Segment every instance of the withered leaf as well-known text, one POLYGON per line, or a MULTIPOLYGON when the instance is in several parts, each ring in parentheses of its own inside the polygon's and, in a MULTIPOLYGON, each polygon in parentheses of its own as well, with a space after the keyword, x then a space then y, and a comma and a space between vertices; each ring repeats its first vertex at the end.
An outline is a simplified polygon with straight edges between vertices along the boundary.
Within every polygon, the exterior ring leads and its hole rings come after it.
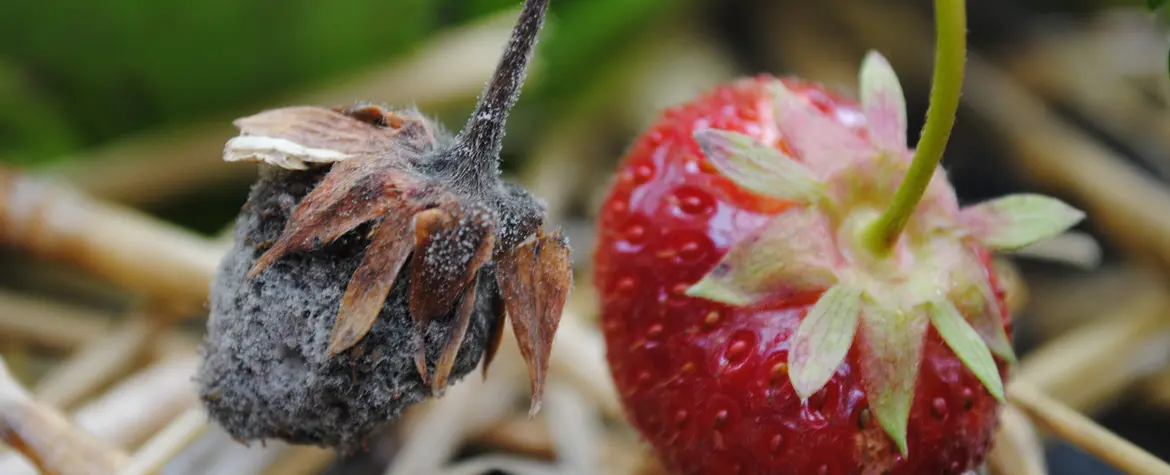
MULTIPOLYGON (((254 115, 238 119, 232 123, 240 129, 242 136, 268 137, 286 140, 304 147, 315 149, 332 150, 351 156, 373 155, 394 147, 393 138, 399 131, 395 128, 384 128, 337 110, 310 106, 296 106, 267 110, 254 115)), ((225 160, 232 161, 225 154, 225 160)))
POLYGON ((492 301, 492 316, 491 325, 489 333, 489 339, 484 349, 482 368, 483 376, 486 380, 489 368, 495 357, 502 342, 506 316, 506 307, 504 298, 501 293, 496 293, 492 301))
POLYGON ((328 351, 330 357, 348 349, 362 339, 372 327, 402 267, 412 251, 410 217, 398 213, 391 213, 378 226, 360 264, 354 273, 346 289, 331 335, 328 351))
MULTIPOLYGON (((382 216, 388 212, 395 189, 387 189, 383 180, 392 165, 381 159, 372 156, 338 163, 322 180, 295 208, 281 236, 255 263, 247 277, 252 278, 288 253, 305 251, 332 241, 362 224, 382 216)), ((402 181, 410 180, 409 176, 400 173, 402 181)))
POLYGON ((467 284, 471 282, 479 268, 491 257, 495 239, 493 223, 487 211, 478 207, 453 205, 422 211, 415 215, 415 249, 416 257, 412 262, 412 287, 410 301, 410 309, 415 318, 426 321, 439 317, 449 312, 467 284))
MULTIPOLYGON (((253 278, 287 253, 301 252, 332 241, 362 224, 386 215, 395 206, 404 207, 403 195, 423 186, 424 180, 411 171, 409 159, 416 155, 419 144, 394 138, 397 131, 377 127, 336 111, 312 107, 293 107, 268 111, 238 120, 237 124, 245 134, 259 134, 289 140, 304 146, 350 154, 354 157, 335 163, 318 185, 297 204, 280 238, 255 263, 247 277, 253 278)), ((414 210, 396 209, 398 213, 408 215, 414 210)))
POLYGON ((409 306, 413 321, 415 338, 418 345, 416 360, 421 375, 426 381, 425 350, 422 338, 426 325, 432 320, 448 313, 467 285, 472 282, 480 267, 491 258, 495 241, 494 224, 488 211, 476 205, 463 205, 452 203, 422 211, 415 215, 415 248, 411 266, 411 286, 409 306))
POLYGON ((456 316, 455 322, 437 361, 431 385, 433 394, 437 395, 445 389, 461 345, 468 329, 475 304, 476 292, 476 281, 473 279, 464 292, 456 316))
POLYGON ((571 285, 572 275, 569 246, 559 231, 548 235, 538 235, 537 239, 527 242, 498 259, 498 279, 521 353, 527 363, 532 387, 532 400, 530 414, 534 414, 539 410, 551 354, 551 347, 571 285))

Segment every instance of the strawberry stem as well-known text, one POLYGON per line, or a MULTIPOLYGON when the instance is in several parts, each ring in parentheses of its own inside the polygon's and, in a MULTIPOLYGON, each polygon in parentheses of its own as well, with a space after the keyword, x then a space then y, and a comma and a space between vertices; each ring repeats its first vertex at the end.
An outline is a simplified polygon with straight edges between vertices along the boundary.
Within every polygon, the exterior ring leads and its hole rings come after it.
POLYGON ((936 58, 930 100, 925 124, 910 167, 905 178, 897 190, 890 206, 866 229, 862 239, 866 246, 877 255, 884 255, 890 251, 921 199, 940 162, 952 129, 961 94, 966 56, 966 21, 965 0, 935 0, 937 40, 936 58))
POLYGON ((455 139, 455 143, 444 158, 448 166, 455 166, 455 181, 460 184, 468 184, 472 189, 481 190, 494 185, 498 179, 498 167, 507 118, 511 109, 518 100, 534 50, 537 37, 543 26, 550 0, 526 0, 502 56, 492 77, 481 96, 475 110, 455 139))

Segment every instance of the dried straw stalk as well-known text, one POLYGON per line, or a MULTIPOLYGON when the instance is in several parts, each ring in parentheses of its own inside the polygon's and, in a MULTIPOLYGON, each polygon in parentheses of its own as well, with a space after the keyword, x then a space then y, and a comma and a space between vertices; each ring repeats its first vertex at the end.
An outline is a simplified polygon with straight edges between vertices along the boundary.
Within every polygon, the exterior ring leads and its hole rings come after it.
POLYGON ((1096 321, 1100 315, 1116 313, 1119 302, 1130 302, 1142 299, 1146 296, 1165 292, 1167 285, 1161 274, 1150 269, 1144 269, 1128 263, 1121 263, 1099 268, 1090 273, 1078 273, 1037 279, 1029 284, 1029 292, 1035 296, 1027 310, 1030 328, 1043 342, 1059 337, 1085 324, 1096 321))
POLYGON ((1011 404, 1002 411, 1000 418, 1000 427, 994 440, 994 448, 989 456, 988 467, 995 475, 1047 475, 1048 471, 1043 448, 1032 424, 1020 410, 1011 404))
POLYGON ((264 475, 317 475, 324 469, 336 458, 336 454, 332 451, 315 447, 305 446, 297 446, 289 449, 274 463, 267 468, 264 475))
POLYGON ((1007 58, 1007 68, 1022 83, 1047 100, 1072 108, 1081 119, 1089 121, 1093 126, 1123 141, 1164 178, 1170 178, 1170 116, 1165 113, 1164 105, 1170 98, 1170 91, 1167 87, 1165 61, 1165 30, 1135 3, 1134 8, 1122 8, 1097 14, 1086 22, 1070 27, 1048 29, 1013 50, 1012 57, 1007 58))
POLYGON ((0 439, 21 453, 45 475, 105 475, 113 472, 126 461, 126 456, 115 448, 75 427, 65 416, 52 407, 34 401, 29 393, 9 374, 4 361, 0 358, 0 439))
POLYGON ((989 64, 973 59, 971 63, 970 106, 1007 139, 1017 155, 1022 169, 1038 182, 1060 189, 1077 198, 1087 209, 1095 225, 1110 231, 1109 237, 1132 250, 1154 255, 1165 265, 1170 265, 1170 203, 1170 191, 1151 177, 1126 164, 1122 157, 1058 118, 1042 103, 989 64))
POLYGON ((133 368, 154 342, 161 329, 158 323, 143 315, 133 315, 116 327, 95 337, 67 360, 59 364, 36 384, 32 391, 40 402, 61 408, 69 408, 89 397, 94 391, 115 380, 133 368))
POLYGON ((118 471, 118 475, 146 475, 155 472, 162 467, 172 458, 192 442, 209 427, 208 418, 202 407, 192 406, 173 420, 162 430, 152 438, 118 471))
POLYGON ((128 289, 189 306, 198 306, 206 299, 208 284, 223 250, 186 231, 131 210, 90 199, 67 188, 0 168, 0 241, 44 259, 68 261, 128 289))
POLYGON ((1165 344, 1170 334, 1170 297, 1159 292, 1139 296, 1122 304, 1112 312, 1049 342, 1029 355, 1016 370, 1015 377, 1028 382, 1061 402, 1079 410, 1093 409, 1117 398, 1120 394, 1167 361, 1165 344))
POLYGON ((0 333, 8 340, 13 340, 32 344, 52 350, 64 352, 73 350, 87 344, 94 335, 104 333, 109 326, 106 321, 108 316, 95 311, 38 298, 30 297, 7 292, 0 292, 0 333))
POLYGON ((1010 384, 1007 394, 1011 403, 1027 414, 1034 422, 1060 436, 1068 441, 1127 473, 1138 475, 1170 475, 1170 465, 1095 423, 1090 419, 1048 396, 1036 387, 1025 381, 1018 380, 1010 384))
MULTIPOLYGON (((195 392, 192 382, 197 360, 193 355, 186 358, 160 362, 124 380, 112 389, 73 413, 70 421, 63 416, 54 419, 61 424, 22 426, 19 435, 26 439, 41 440, 63 440, 94 438, 111 447, 129 448, 137 446, 188 408, 196 405, 195 392)), ((14 384, 5 385, 5 394, 22 403, 17 405, 0 404, 0 420, 15 420, 30 403, 34 407, 55 411, 31 400, 27 393, 14 384), (25 393, 24 399, 14 396, 25 393)), ((104 455, 73 451, 67 458, 46 449, 52 447, 36 446, 34 455, 27 455, 32 460, 48 459, 61 464, 74 463, 74 458, 83 461, 92 455, 96 464, 105 459, 125 460, 124 455, 112 454, 104 455)), ((26 459, 18 456, 0 454, 0 473, 7 475, 33 475, 38 472, 26 459)), ((63 470, 49 473, 71 475, 89 473, 63 470)))

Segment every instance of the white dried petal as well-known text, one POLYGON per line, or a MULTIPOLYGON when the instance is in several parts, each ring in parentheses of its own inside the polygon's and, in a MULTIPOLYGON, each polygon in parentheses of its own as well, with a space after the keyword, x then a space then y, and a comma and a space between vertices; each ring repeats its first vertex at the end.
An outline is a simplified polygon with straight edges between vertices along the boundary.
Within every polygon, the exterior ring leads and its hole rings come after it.
POLYGON ((247 161, 263 162, 272 165, 291 170, 305 170, 312 164, 334 163, 354 156, 336 150, 307 147, 289 140, 276 137, 243 135, 230 139, 225 146, 223 159, 228 162, 247 161))

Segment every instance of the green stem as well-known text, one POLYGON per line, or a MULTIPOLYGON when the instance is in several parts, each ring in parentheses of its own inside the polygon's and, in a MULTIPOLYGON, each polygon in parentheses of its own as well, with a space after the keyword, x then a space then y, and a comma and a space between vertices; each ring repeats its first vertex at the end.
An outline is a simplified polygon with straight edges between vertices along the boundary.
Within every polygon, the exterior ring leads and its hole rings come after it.
POLYGON ((884 255, 890 251, 922 197, 940 162, 952 129, 961 94, 966 56, 966 21, 965 0, 935 0, 937 39, 937 47, 933 81, 925 125, 906 176, 896 192, 891 204, 866 230, 862 238, 867 246, 878 255, 884 255))

